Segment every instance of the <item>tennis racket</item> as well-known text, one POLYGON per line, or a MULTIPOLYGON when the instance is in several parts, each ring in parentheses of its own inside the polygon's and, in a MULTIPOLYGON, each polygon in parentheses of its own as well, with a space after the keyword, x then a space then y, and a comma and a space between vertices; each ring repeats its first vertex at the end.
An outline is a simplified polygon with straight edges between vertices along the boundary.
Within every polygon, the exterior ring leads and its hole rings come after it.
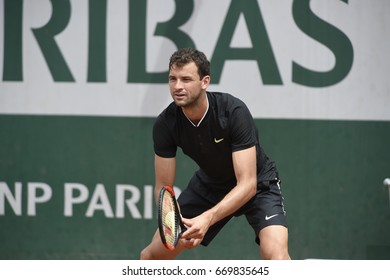
POLYGON ((160 191, 159 195, 158 208, 158 223, 160 236, 163 244, 170 250, 174 250, 178 242, 181 233, 187 230, 182 221, 180 212, 173 188, 169 186, 163 186, 160 191))

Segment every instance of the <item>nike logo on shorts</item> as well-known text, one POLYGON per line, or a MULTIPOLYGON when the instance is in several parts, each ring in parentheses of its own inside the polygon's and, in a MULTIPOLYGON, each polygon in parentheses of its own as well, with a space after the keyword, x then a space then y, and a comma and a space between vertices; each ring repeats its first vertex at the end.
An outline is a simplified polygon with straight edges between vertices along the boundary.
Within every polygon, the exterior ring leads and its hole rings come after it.
POLYGON ((266 215, 265 217, 265 220, 269 220, 279 215, 280 214, 275 214, 270 216, 266 215))

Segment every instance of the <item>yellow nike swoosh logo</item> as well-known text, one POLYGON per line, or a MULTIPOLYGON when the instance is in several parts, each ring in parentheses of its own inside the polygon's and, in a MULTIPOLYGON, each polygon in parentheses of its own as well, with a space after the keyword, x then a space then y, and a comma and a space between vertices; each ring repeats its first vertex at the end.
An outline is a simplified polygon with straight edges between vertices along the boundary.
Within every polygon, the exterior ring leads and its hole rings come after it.
POLYGON ((214 142, 217 143, 219 143, 224 140, 224 138, 218 139, 214 138, 214 142))

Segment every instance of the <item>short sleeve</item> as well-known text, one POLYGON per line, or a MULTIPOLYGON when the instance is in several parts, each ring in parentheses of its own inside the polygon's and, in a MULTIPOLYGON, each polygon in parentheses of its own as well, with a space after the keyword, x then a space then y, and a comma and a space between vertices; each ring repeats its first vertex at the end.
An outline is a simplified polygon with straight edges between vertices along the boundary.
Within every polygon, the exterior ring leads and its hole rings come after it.
POLYGON ((156 120, 153 127, 153 133, 154 151, 158 156, 166 158, 171 158, 176 156, 177 146, 174 140, 173 131, 169 127, 166 120, 163 115, 159 115, 156 120))
POLYGON ((249 148, 258 144, 257 133, 257 129, 254 122, 253 118, 249 110, 244 103, 242 103, 234 109, 232 113, 230 121, 231 135, 230 135, 232 143, 231 143, 233 151, 243 150, 249 148))

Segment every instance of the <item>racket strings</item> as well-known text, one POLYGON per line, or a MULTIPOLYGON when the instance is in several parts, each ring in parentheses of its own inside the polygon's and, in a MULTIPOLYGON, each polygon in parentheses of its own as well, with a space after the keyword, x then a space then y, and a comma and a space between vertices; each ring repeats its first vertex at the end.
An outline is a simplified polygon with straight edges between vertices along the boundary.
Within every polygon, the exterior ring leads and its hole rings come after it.
POLYGON ((162 218, 163 232, 166 241, 168 245, 174 246, 176 245, 178 237, 178 224, 177 213, 176 213, 173 199, 169 193, 165 192, 163 197, 162 218))

